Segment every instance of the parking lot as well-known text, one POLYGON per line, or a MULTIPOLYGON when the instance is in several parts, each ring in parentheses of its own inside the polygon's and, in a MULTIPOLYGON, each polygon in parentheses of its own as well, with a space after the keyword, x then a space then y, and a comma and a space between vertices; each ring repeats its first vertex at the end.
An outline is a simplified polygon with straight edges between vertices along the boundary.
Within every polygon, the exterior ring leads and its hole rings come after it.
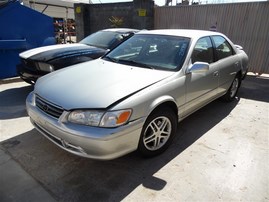
POLYGON ((31 124, 25 109, 25 99, 28 93, 32 91, 33 87, 21 81, 7 82, 0 82, 0 195, 0 201, 152 201, 269 201, 269 79, 268 75, 257 76, 253 74, 249 74, 240 89, 237 100, 231 103, 225 103, 218 100, 213 102, 179 123, 177 136, 169 149, 163 154, 154 158, 146 159, 139 157, 135 152, 121 158, 109 161, 99 161, 78 157, 68 153, 59 148, 36 131, 31 124))

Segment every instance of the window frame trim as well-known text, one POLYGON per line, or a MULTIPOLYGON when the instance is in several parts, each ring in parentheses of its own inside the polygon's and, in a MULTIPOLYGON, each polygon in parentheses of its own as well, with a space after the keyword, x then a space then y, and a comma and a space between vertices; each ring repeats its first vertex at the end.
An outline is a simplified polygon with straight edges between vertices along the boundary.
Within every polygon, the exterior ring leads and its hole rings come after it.
MULTIPOLYGON (((215 44, 213 42, 213 38, 212 40, 211 35, 207 35, 209 36, 203 36, 196 40, 196 42, 194 46, 193 47, 193 48, 190 58, 191 63, 194 64, 192 61, 192 55, 195 49, 195 47, 200 39, 207 38, 209 38, 210 41, 212 46, 213 54, 212 52, 213 56, 212 54, 213 58, 213 62, 211 63, 207 63, 210 65, 218 61, 217 59, 215 44)), ((201 60, 200 62, 202 62, 201 60)))

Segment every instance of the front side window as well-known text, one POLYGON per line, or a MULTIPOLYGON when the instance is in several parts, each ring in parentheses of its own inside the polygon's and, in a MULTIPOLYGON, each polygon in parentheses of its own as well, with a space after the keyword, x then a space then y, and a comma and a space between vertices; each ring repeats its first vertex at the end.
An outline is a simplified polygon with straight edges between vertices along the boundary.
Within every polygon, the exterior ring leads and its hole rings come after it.
POLYGON ((211 63, 214 61, 213 52, 213 47, 211 41, 209 37, 204 37, 200 39, 199 39, 196 44, 195 46, 191 57, 192 63, 199 62, 205 62, 210 64, 211 63))
POLYGON ((216 53, 218 61, 219 60, 230 56, 233 55, 234 52, 230 44, 229 43, 224 37, 220 36, 212 36, 212 38, 216 48, 216 53))
POLYGON ((190 39, 176 36, 153 35, 149 34, 137 34, 121 44, 108 54, 104 57, 114 62, 122 63, 135 66, 142 67, 146 67, 155 69, 170 70, 176 70, 181 68, 185 59, 188 49, 190 39))

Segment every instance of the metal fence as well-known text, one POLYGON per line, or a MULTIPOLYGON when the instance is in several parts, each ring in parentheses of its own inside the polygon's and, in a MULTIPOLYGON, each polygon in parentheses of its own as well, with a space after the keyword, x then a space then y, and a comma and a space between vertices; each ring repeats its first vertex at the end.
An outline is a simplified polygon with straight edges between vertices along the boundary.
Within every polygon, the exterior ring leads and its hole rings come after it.
POLYGON ((251 3, 241 3, 221 4, 201 5, 185 6, 163 7, 155 7, 154 27, 155 29, 174 28, 191 29, 216 30, 225 34, 236 44, 241 45, 249 56, 249 71, 260 74, 265 73, 269 73, 269 2, 255 2, 251 3))

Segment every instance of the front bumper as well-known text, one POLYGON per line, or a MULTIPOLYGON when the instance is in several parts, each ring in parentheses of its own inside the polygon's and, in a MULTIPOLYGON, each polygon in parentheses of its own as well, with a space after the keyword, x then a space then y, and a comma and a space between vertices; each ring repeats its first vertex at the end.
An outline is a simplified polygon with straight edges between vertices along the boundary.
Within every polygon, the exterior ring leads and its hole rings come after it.
POLYGON ((116 128, 102 128, 80 125, 67 122, 66 119, 68 112, 64 112, 60 118, 58 119, 46 114, 34 105, 33 92, 28 95, 26 102, 27 111, 33 124, 37 130, 54 143, 63 149, 77 155, 94 159, 107 160, 113 159, 119 157, 136 150, 137 149, 141 131, 144 123, 144 119, 140 119, 129 123, 129 124, 116 128))

